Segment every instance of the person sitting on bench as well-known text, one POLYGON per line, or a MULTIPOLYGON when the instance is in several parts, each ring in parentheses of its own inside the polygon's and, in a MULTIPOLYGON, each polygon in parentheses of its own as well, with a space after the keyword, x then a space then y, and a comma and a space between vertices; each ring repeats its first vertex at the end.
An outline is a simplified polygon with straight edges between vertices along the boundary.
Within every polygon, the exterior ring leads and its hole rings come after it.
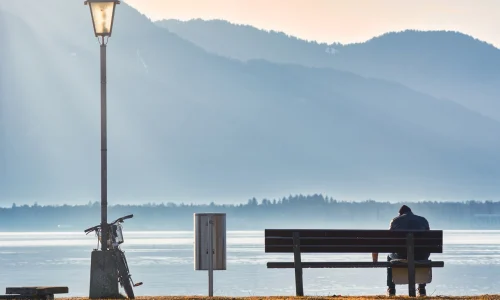
MULTIPOLYGON (((414 214, 408 206, 404 205, 399 209, 399 216, 398 216, 391 220, 390 226, 390 230, 431 230, 428 221, 423 217, 414 214)), ((387 270, 387 287, 388 285, 387 294, 394 297, 396 292, 395 285, 392 280, 392 268, 388 267, 387 270)), ((392 253, 387 256, 387 262, 395 259, 407 259, 407 253, 392 253)), ((420 252, 416 251, 415 254, 415 260, 428 260, 431 253, 420 252)), ((426 283, 418 285, 418 296, 426 296, 426 283)))

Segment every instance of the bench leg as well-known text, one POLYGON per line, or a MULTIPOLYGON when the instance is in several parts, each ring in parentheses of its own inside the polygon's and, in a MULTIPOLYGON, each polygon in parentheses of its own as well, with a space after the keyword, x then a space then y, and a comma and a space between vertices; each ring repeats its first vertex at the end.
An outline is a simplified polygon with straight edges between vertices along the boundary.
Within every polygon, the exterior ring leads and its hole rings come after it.
POLYGON ((407 237, 407 252, 408 274, 408 280, 409 296, 411 297, 415 297, 416 295, 415 284, 415 270, 414 249, 414 244, 413 233, 409 233, 407 237))
POLYGON ((298 232, 294 232, 293 234, 294 250, 294 256, 295 276, 296 292, 296 296, 304 296, 303 287, 302 267, 301 262, 300 241, 298 232))

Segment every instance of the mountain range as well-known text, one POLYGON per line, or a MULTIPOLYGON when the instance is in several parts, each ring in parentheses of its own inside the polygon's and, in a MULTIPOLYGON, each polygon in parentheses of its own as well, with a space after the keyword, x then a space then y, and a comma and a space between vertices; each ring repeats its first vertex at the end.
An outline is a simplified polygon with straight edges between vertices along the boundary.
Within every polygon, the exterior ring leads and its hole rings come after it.
POLYGON ((361 43, 343 45, 338 43, 330 44, 301 40, 281 32, 260 30, 248 25, 233 24, 223 20, 209 20, 194 19, 189 21, 169 20, 156 21, 157 24, 213 53, 245 61, 253 59, 264 59, 279 63, 293 63, 315 67, 326 67, 353 72, 362 76, 383 79, 399 83, 441 99, 449 99, 484 115, 500 120, 500 105, 498 99, 500 95, 500 52, 492 45, 459 32, 445 31, 424 31, 408 30, 401 32, 390 32, 361 43))
MULTIPOLYGON (((500 127, 492 98, 499 91, 493 84, 498 79, 495 67, 498 49, 456 33, 410 32, 391 34, 357 45, 321 45, 286 36, 222 22, 206 23, 153 22, 124 2, 117 8, 113 35, 108 44, 108 187, 110 203, 180 202, 243 202, 252 197, 277 197, 298 193, 323 193, 342 199, 363 200, 369 198, 380 200, 459 199, 490 199, 499 196, 500 162, 497 157, 500 147, 500 127), (431 56, 424 62, 414 54, 402 52, 414 38, 428 36, 450 49, 466 44, 467 49, 484 49, 486 55, 460 63, 443 54, 443 61, 431 56), (469 89, 485 97, 477 102, 462 92, 469 89), (194 36, 181 29, 184 25, 199 31, 194 36), (430 74, 438 74, 442 81, 426 78, 430 74), (213 24, 226 28, 220 31, 211 29, 213 24), (377 72, 392 57, 393 63, 377 72), (195 36, 212 36, 202 41, 195 36), (489 65, 481 62, 491 58, 489 65)), ((89 10, 78 0, 53 0, 50 5, 26 0, 0 2, 0 105, 0 206, 15 203, 78 203, 99 200, 100 108, 99 45, 93 34, 89 10)), ((436 45, 435 54, 444 50, 436 45)))

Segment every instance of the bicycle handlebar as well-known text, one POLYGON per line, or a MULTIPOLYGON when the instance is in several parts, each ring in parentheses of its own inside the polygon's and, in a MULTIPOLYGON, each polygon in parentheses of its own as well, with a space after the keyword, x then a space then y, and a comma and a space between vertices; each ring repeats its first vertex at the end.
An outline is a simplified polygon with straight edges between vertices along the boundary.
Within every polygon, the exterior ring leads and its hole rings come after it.
POLYGON ((92 227, 85 230, 83 231, 87 234, 98 229, 100 226, 101 225, 97 225, 97 226, 92 227))
MULTIPOLYGON (((122 222, 127 219, 133 218, 133 214, 129 214, 131 215, 124 216, 120 218, 117 219, 111 223, 107 224, 109 225, 113 225, 119 222, 122 222)), ((87 234, 100 228, 101 226, 102 225, 98 225, 94 226, 83 231, 87 234)))
POLYGON ((127 219, 133 218, 133 214, 132 214, 125 216, 117 219, 108 225, 112 225, 115 224, 119 222, 123 222, 126 218, 127 219))

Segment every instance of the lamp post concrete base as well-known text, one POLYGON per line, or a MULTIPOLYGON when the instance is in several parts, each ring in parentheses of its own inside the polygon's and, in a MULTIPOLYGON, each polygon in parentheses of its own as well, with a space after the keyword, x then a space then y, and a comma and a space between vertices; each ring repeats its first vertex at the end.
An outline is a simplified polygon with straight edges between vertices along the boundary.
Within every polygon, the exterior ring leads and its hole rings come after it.
POLYGON ((90 288, 89 295, 89 299, 120 299, 125 298, 119 293, 118 284, 118 276, 116 263, 112 251, 93 250, 91 256, 90 288))

